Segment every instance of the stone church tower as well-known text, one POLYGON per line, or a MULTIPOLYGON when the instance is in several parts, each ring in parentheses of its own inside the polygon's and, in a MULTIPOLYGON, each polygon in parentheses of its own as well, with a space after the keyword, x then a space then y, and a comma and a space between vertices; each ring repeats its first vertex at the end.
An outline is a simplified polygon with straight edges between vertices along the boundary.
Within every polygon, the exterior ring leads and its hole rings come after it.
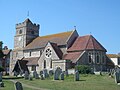
POLYGON ((39 36, 39 24, 35 24, 34 22, 34 24, 28 19, 27 18, 24 22, 17 24, 16 25, 16 33, 14 37, 14 48, 11 55, 10 70, 11 68, 10 73, 12 71, 17 60, 18 60, 24 57, 23 52, 24 47, 28 45, 30 43, 36 38, 39 36))
POLYGON ((39 36, 39 25, 34 24, 28 19, 27 19, 22 23, 16 24, 16 34, 14 38, 14 49, 18 49, 23 48, 27 45, 33 40, 37 37, 39 36))

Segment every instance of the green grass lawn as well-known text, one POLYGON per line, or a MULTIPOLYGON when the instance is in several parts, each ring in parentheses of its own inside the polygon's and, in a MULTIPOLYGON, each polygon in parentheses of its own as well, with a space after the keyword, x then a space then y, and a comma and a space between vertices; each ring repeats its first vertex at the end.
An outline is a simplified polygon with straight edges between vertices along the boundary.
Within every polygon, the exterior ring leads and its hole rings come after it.
MULTIPOLYGON (((106 75, 101 76, 93 75, 80 75, 80 81, 74 81, 74 76, 72 75, 68 76, 70 77, 65 77, 65 80, 64 81, 56 80, 57 81, 53 80, 53 78, 52 77, 45 80, 36 79, 32 79, 34 80, 32 81, 21 79, 14 79, 30 86, 32 86, 45 89, 50 90, 120 90, 120 85, 119 87, 116 83, 115 85, 114 78, 111 78, 106 75)), ((1 90, 14 90, 14 86, 13 83, 7 80, 4 80, 5 85, 6 84, 4 89, 0 89, 1 90)), ((24 87, 24 90, 34 90, 36 89, 32 89, 24 87)))

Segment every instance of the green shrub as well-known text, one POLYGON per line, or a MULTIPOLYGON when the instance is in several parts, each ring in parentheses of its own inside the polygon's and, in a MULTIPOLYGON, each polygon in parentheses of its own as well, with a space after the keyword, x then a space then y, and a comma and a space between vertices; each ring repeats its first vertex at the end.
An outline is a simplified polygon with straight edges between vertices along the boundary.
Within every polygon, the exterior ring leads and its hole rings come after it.
POLYGON ((79 65, 74 68, 79 71, 79 73, 83 74, 87 74, 91 73, 91 68, 89 66, 85 65, 79 65))

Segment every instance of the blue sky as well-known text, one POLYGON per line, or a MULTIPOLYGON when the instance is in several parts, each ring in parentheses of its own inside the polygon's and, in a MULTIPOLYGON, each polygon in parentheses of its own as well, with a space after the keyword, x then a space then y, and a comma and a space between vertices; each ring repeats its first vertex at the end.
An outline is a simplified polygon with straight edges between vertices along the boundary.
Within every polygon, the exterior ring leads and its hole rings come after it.
POLYGON ((91 33, 107 50, 107 53, 116 53, 120 52, 120 0, 0 0, 0 40, 3 41, 5 47, 6 44, 9 48, 13 49, 14 43, 15 28, 15 24, 23 22, 27 18, 27 13, 29 10, 29 17, 32 22, 40 24, 40 36, 57 33, 62 32, 69 31, 74 29, 75 25, 80 36, 87 35, 91 33))

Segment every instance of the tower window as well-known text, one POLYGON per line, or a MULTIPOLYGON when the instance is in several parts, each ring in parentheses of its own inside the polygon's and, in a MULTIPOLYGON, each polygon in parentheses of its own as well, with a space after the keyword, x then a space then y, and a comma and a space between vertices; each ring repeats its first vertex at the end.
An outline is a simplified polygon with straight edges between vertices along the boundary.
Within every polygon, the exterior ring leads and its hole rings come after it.
POLYGON ((21 31, 20 29, 19 34, 22 34, 22 30, 21 31))

